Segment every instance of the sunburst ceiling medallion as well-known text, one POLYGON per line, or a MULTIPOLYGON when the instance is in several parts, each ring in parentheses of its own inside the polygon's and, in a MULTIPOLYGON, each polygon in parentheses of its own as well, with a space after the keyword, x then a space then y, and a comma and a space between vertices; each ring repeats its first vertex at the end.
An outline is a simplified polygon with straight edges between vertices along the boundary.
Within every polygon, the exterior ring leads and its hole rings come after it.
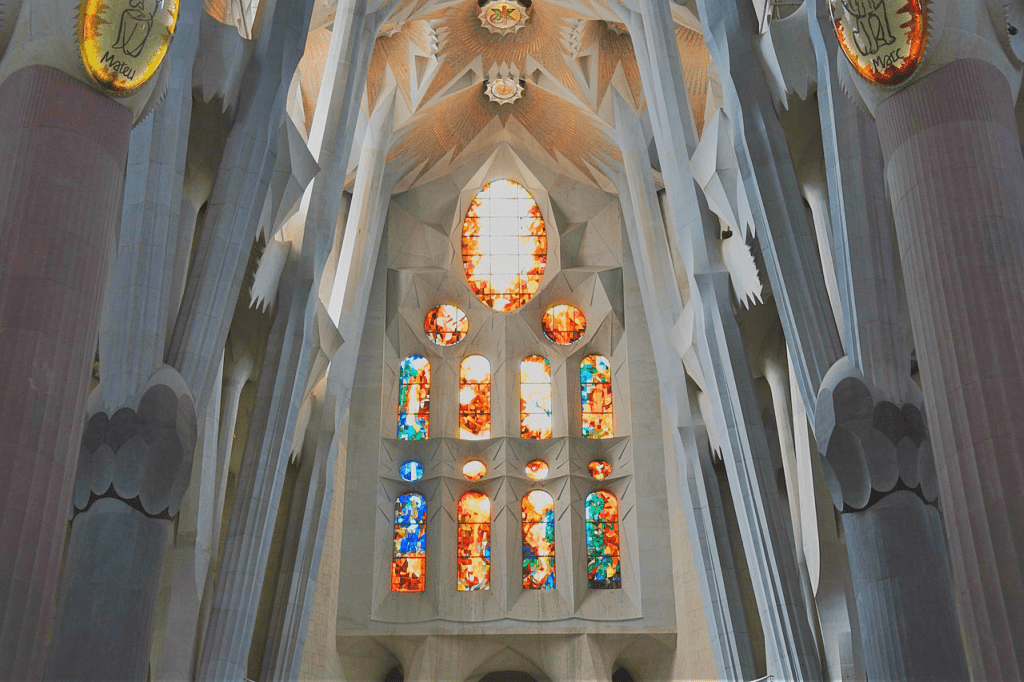
POLYGON ((516 0, 490 0, 481 7, 478 15, 483 27, 496 34, 505 35, 516 32, 524 26, 529 16, 527 8, 516 0))
POLYGON ((525 89, 518 79, 510 77, 506 78, 493 78, 488 80, 486 86, 486 94, 490 100, 500 105, 512 103, 521 98, 525 89))
POLYGON ((618 35, 628 35, 628 29, 625 23, 611 21, 607 21, 606 24, 609 30, 618 35))

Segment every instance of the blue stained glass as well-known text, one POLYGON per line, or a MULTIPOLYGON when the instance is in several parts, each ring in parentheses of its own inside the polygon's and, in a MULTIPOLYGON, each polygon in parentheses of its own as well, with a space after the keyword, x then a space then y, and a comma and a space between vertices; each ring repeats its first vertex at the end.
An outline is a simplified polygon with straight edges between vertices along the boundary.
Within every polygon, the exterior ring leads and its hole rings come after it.
POLYGON ((396 502, 396 514, 395 525, 422 524, 426 522, 426 501, 421 495, 414 493, 407 493, 399 496, 396 502))
POLYGON ((406 481, 414 482, 422 478, 424 473, 424 468, 418 461, 409 461, 402 464, 399 469, 401 478, 406 481))

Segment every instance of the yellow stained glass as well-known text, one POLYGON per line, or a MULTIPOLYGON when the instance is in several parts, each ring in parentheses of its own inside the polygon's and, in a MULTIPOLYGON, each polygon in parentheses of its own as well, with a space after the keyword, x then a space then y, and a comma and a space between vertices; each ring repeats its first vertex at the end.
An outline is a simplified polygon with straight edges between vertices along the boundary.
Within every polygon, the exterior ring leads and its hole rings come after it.
POLYGON ((481 479, 487 473, 487 468, 484 463, 478 460, 471 460, 464 465, 462 470, 464 477, 471 481, 476 481, 481 479))
POLYGON ((471 287, 478 298, 493 309, 500 312, 512 311, 524 305, 539 289, 547 258, 547 240, 545 224, 535 200, 525 188, 512 180, 499 180, 486 185, 472 201, 464 222, 461 242, 464 268, 471 287))
POLYGON ((553 342, 560 345, 570 345, 580 340, 584 335, 586 328, 586 322, 584 314, 576 307, 565 304, 551 306, 542 317, 542 326, 545 336, 553 342))
POLYGON ((431 341, 437 345, 446 346, 455 345, 465 337, 468 332, 469 326, 468 318, 461 309, 453 305, 441 305, 429 310, 424 320, 424 330, 431 341))
POLYGON ((459 438, 469 440, 489 439, 491 426, 490 403, 491 378, 489 361, 484 356, 474 355, 464 359, 460 365, 459 424, 459 438))
POLYGON ((601 460, 595 460, 589 463, 588 468, 590 475, 596 480, 603 480, 611 474, 611 465, 607 461, 601 460))
POLYGON ((555 554, 554 501, 550 494, 541 490, 533 490, 522 499, 523 554, 523 577, 522 584, 525 589, 555 589, 555 554))
POLYGON ((462 591, 488 590, 490 575, 490 548, 489 541, 491 509, 489 497, 482 493, 472 491, 464 494, 458 502, 457 519, 458 524, 457 539, 457 571, 458 575, 457 590, 462 591))
POLYGON ((533 460, 526 465, 525 472, 528 477, 533 480, 543 480, 547 478, 549 474, 549 467, 543 460, 533 460))
POLYGON ((542 356, 532 355, 524 359, 520 365, 521 438, 543 439, 552 437, 552 426, 551 407, 552 403, 551 384, 551 370, 549 361, 542 356))
POLYGON ((614 434, 611 375, 610 364, 607 358, 601 355, 587 355, 580 364, 582 420, 582 435, 589 438, 611 438, 614 434))

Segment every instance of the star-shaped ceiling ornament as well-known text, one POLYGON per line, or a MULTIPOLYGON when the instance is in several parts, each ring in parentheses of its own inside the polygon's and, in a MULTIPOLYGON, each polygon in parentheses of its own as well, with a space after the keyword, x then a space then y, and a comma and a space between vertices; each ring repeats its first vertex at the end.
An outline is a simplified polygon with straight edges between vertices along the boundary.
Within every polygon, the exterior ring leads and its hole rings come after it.
POLYGON ((521 98, 523 94, 524 88, 519 79, 512 77, 500 77, 487 80, 485 93, 492 102, 496 102, 500 105, 512 103, 521 98))
POLYGON ((503 35, 514 33, 524 26, 529 16, 527 8, 517 0, 490 0, 481 7, 478 16, 483 27, 496 34, 503 35))

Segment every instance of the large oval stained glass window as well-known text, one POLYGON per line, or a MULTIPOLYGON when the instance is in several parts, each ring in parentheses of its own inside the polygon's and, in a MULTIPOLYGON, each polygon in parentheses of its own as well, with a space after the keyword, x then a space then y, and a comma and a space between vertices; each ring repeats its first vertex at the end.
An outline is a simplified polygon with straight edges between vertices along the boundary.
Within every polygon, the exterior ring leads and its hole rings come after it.
POLYGON ((479 299, 497 312, 514 311, 529 301, 539 288, 547 258, 547 240, 545 224, 536 201, 522 185, 510 180, 499 180, 487 184, 473 199, 464 222, 461 242, 464 268, 471 287, 479 299))

